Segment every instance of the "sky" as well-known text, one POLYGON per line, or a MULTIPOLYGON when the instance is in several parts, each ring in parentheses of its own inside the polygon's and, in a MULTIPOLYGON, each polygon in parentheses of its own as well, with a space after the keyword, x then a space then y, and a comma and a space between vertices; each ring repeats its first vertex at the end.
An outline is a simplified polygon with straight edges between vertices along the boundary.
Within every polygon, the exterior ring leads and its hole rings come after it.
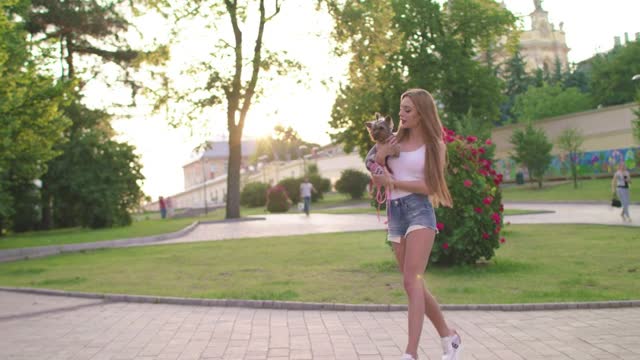
MULTIPOLYGON (((289 57, 303 64, 304 70, 268 83, 263 96, 255 101, 250 110, 244 130, 244 139, 268 135, 277 124, 293 127, 305 141, 326 145, 330 142, 328 123, 339 82, 345 78, 348 59, 339 59, 332 55, 330 36, 332 22, 328 14, 315 11, 313 1, 307 0, 285 1, 282 10, 266 28, 265 45, 270 49, 287 51, 289 57)), ((192 148, 206 140, 226 140, 226 108, 208 110, 202 121, 192 129, 171 127, 164 116, 151 114, 148 108, 142 106, 133 110, 128 118, 114 119, 113 125, 118 134, 118 140, 128 142, 136 147, 142 163, 144 176, 143 191, 154 199, 161 195, 168 196, 184 190, 182 167, 194 158, 192 148)), ((543 5, 553 24, 564 23, 570 62, 577 62, 613 48, 615 35, 623 38, 626 31, 632 40, 640 29, 640 0, 544 0, 543 5)), ((192 24, 179 44, 172 49, 172 58, 168 66, 175 74, 186 66, 206 57, 211 48, 210 31, 200 24, 192 24)), ((533 0, 505 0, 508 9, 522 17, 525 30, 529 25, 527 15, 534 10, 533 0)), ((111 96, 92 96, 90 92, 103 94, 109 89, 97 87, 90 91, 88 98, 94 98, 93 106, 105 106, 111 96)), ((147 29, 159 29, 152 19, 147 19, 147 29)))

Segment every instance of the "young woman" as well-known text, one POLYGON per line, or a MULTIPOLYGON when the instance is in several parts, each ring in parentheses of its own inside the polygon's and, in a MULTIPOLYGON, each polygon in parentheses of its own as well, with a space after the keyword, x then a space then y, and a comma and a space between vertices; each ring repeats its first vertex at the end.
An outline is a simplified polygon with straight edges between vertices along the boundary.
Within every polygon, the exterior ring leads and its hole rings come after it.
POLYGON ((448 326, 436 300, 425 287, 423 277, 437 232, 434 206, 452 206, 452 200, 445 180, 446 156, 446 146, 443 141, 443 131, 434 100, 425 89, 411 89, 402 94, 399 114, 400 124, 395 140, 377 150, 376 161, 383 166, 391 144, 396 143, 400 145, 400 156, 396 158, 388 158, 387 163, 393 175, 387 173, 373 177, 374 183, 391 189, 390 198, 390 205, 387 210, 388 218, 388 239, 392 244, 398 264, 403 276, 403 283, 408 299, 408 343, 402 360, 414 360, 418 358, 418 349, 425 313, 441 337, 443 349, 443 360, 460 360, 462 342, 459 335, 448 326))
POLYGON ((622 204, 622 211, 621 216, 623 221, 632 222, 629 214, 629 206, 630 200, 629 185, 631 182, 631 178, 629 173, 626 169, 625 163, 619 162, 618 169, 614 175, 612 181, 612 192, 617 194, 622 204))

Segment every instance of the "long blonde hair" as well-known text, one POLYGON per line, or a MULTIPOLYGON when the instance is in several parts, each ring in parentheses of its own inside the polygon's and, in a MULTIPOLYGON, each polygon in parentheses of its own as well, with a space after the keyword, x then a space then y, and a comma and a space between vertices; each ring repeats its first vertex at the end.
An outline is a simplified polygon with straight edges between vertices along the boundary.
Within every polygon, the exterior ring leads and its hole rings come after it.
MULTIPOLYGON (((429 197, 434 207, 443 206, 452 207, 453 203, 445 178, 445 171, 447 164, 446 146, 443 140, 443 127, 437 112, 436 106, 433 98, 430 93, 422 89, 410 89, 401 95, 401 102, 406 96, 411 99, 420 118, 420 127, 425 143, 425 166, 424 175, 426 184, 430 191, 429 197)), ((401 125, 397 133, 397 138, 399 143, 408 137, 410 129, 401 127, 401 125)))

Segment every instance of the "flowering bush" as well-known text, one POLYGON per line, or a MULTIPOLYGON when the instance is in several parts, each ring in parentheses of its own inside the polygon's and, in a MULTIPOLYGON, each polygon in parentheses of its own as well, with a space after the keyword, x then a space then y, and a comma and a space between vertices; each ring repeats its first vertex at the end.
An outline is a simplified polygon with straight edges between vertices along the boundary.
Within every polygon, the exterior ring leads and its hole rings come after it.
POLYGON ((272 213, 282 213, 288 211, 292 202, 289 197, 285 188, 281 185, 277 185, 270 188, 267 192, 267 201, 266 206, 268 211, 272 213))
POLYGON ((440 207, 436 211, 438 233, 432 252, 430 261, 441 264, 471 264, 481 259, 493 258, 496 248, 506 241, 500 235, 503 224, 503 209, 501 192, 499 186, 503 175, 496 173, 489 153, 492 148, 491 140, 481 144, 476 137, 456 135, 452 130, 445 129, 445 141, 448 153, 448 164, 447 181, 454 203, 453 208, 440 207))

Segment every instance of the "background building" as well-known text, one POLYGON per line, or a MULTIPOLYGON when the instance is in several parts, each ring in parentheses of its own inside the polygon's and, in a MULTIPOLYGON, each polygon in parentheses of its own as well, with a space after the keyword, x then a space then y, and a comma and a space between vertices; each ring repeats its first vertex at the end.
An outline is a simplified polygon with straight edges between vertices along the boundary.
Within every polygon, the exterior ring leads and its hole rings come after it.
MULTIPOLYGON (((229 146, 228 141, 207 141, 207 150, 197 155, 195 159, 183 166, 184 182, 184 189, 187 190, 208 181, 227 174, 228 170, 229 146)), ((246 140, 242 142, 242 162, 241 167, 247 167, 249 164, 249 160, 256 152, 258 143, 254 140, 246 140)))

